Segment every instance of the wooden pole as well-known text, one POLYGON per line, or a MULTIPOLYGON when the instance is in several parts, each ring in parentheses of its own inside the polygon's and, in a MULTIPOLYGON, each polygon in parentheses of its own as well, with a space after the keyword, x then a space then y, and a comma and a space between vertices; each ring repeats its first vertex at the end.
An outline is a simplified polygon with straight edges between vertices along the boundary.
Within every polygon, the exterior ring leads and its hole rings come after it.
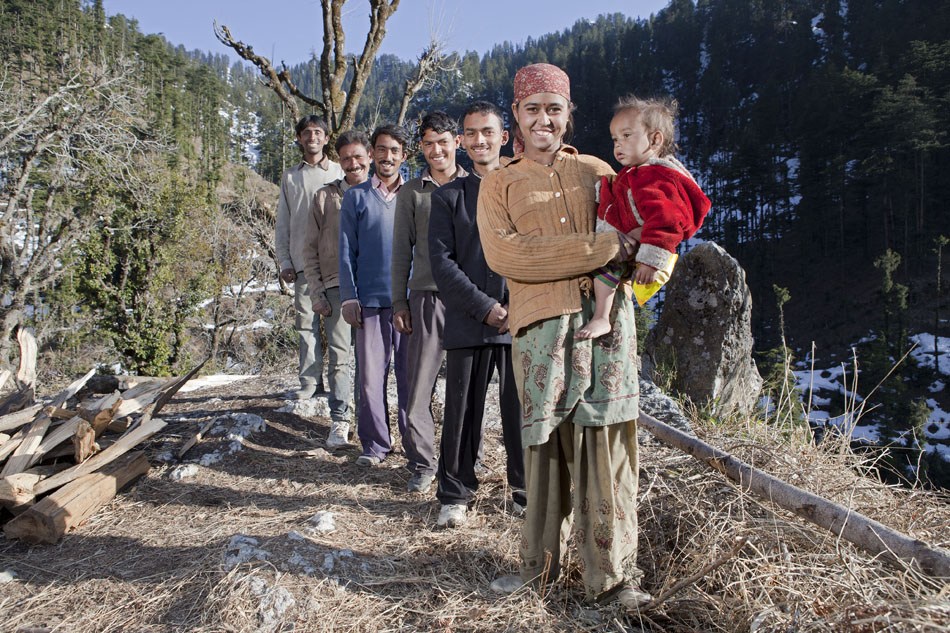
POLYGON ((665 443, 681 450, 718 471, 739 485, 743 489, 796 514, 871 553, 893 560, 899 560, 931 577, 950 579, 950 552, 905 535, 846 507, 792 485, 751 466, 693 436, 688 435, 642 412, 638 422, 643 428, 665 443))

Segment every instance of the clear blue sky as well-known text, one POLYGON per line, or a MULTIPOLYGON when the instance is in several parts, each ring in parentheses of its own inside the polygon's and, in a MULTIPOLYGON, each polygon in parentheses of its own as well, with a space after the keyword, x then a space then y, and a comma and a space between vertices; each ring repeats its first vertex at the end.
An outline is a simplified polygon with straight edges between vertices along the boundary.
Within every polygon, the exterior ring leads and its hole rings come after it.
MULTIPOLYGON (((666 6, 670 0, 401 0, 400 6, 388 22, 387 34, 380 51, 408 60, 416 59, 434 31, 447 42, 449 50, 487 52, 493 45, 506 41, 519 44, 529 37, 536 37, 568 28, 580 19, 618 12, 634 17, 647 17, 666 6)), ((229 27, 235 38, 253 46, 255 51, 274 60, 292 64, 308 60, 312 51, 322 48, 322 22, 320 0, 103 0, 107 15, 121 13, 138 21, 140 32, 161 33, 173 44, 181 44, 188 48, 234 55, 214 38, 212 25, 215 20, 229 27)), ((348 35, 347 52, 356 52, 362 48, 369 19, 368 1, 349 0, 344 8, 344 26, 348 35)))

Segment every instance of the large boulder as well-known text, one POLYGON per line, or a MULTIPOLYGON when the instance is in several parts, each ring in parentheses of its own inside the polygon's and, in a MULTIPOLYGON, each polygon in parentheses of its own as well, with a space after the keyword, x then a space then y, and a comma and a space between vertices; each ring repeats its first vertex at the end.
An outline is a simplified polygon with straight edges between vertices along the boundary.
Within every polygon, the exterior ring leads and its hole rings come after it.
POLYGON ((705 242, 694 248, 680 259, 667 286, 663 310, 656 324, 647 335, 642 358, 642 370, 644 378, 663 384, 668 381, 672 389, 700 405, 709 405, 715 415, 748 414, 756 407, 762 382, 751 355, 753 344, 751 332, 751 297, 743 269, 724 249, 712 242, 705 242))

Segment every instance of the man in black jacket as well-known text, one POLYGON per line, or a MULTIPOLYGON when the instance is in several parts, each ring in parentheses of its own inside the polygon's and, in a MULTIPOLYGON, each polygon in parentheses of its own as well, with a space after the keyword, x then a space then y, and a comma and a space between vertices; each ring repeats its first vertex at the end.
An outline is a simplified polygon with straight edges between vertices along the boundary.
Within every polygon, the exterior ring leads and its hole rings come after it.
POLYGON ((494 371, 498 370, 503 439, 507 455, 507 476, 515 512, 523 511, 525 505, 523 456, 520 433, 521 412, 511 362, 511 340, 508 331, 507 307, 508 295, 504 278, 490 270, 484 257, 476 224, 477 202, 481 178, 500 166, 500 149, 509 140, 500 109, 480 100, 469 107, 464 115, 462 144, 474 164, 474 172, 439 188, 432 195, 432 208, 429 223, 429 253, 432 272, 445 306, 445 324, 443 345, 446 350, 446 401, 437 476, 438 488, 437 497, 442 505, 437 524, 443 527, 456 527, 466 523, 468 504, 478 486, 475 469, 482 437, 486 393, 494 371))

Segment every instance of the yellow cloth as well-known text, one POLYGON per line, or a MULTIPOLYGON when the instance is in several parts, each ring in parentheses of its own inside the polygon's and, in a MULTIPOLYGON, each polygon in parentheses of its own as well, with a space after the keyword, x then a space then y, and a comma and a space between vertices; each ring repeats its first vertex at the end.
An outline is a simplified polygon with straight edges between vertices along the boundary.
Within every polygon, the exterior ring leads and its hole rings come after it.
POLYGON ((647 284, 633 283, 633 292, 639 306, 642 306, 659 291, 660 288, 667 283, 670 278, 677 260, 678 256, 674 253, 662 269, 658 269, 653 282, 647 284))

